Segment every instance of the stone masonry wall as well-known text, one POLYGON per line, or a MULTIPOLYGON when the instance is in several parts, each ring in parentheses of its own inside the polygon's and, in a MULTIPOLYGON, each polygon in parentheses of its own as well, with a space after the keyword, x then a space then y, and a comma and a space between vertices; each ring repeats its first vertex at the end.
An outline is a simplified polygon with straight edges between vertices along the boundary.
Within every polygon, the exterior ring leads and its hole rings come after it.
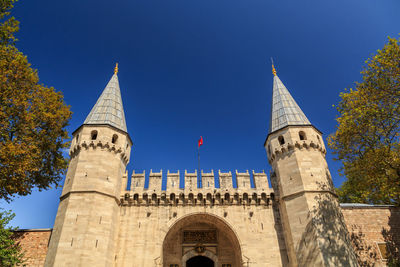
POLYGON ((359 260, 360 266, 386 266, 387 261, 383 259, 381 254, 378 248, 378 244, 386 243, 388 245, 388 249, 394 253, 400 249, 400 208, 388 206, 374 206, 355 204, 341 204, 342 212, 356 253, 359 260))
POLYGON ((31 267, 43 267, 48 248, 48 245, 52 230, 50 229, 40 229, 36 230, 34 229, 32 230, 19 230, 14 232, 14 237, 19 243, 23 250, 25 255, 25 261, 23 265, 31 267))
POLYGON ((184 267, 186 258, 194 252, 194 247, 183 243, 180 237, 186 228, 194 231, 203 230, 217 230, 217 234, 220 238, 216 244, 204 244, 205 250, 219 267, 223 264, 232 264, 232 266, 287 266, 287 257, 277 207, 274 202, 273 189, 269 187, 266 174, 247 171, 243 173, 235 172, 201 173, 202 183, 198 183, 197 172, 191 173, 166 173, 166 188, 162 188, 161 184, 163 173, 150 171, 148 175, 148 188, 144 187, 145 173, 133 173, 130 189, 121 193, 121 207, 115 266, 164 266, 177 265, 184 267), (232 187, 234 178, 238 187, 232 187), (251 187, 251 179, 253 179, 255 187, 251 187), (218 179, 220 187, 214 186, 218 179), (179 180, 182 174, 184 183, 179 180))
MULTIPOLYGON (((128 206, 124 200, 121 207, 123 211, 120 219, 122 224, 117 243, 119 247, 115 264, 117 266, 125 266, 130 264, 132 259, 141 259, 139 265, 144 266, 150 262, 156 265, 161 261, 163 239, 171 224, 188 214, 204 213, 217 216, 230 223, 239 237, 244 256, 250 256, 253 266, 263 266, 262 262, 272 264, 276 266, 281 265, 286 266, 285 258, 286 254, 283 242, 281 234, 273 229, 277 226, 273 218, 275 216, 271 205, 247 203, 238 205, 215 203, 214 208, 207 203, 182 206, 177 203, 166 205, 143 205, 132 203, 128 206), (260 259, 257 247, 260 244, 269 244, 260 259), (146 248, 144 253, 143 246, 146 248)), ((341 204, 341 208, 350 236, 361 266, 386 266, 387 261, 383 260, 378 248, 378 244, 387 243, 390 250, 400 250, 400 208, 388 206, 374 206, 355 204, 341 204)), ((25 266, 43 266, 45 260, 52 229, 34 229, 32 230, 20 230, 15 232, 15 238, 19 243, 25 253, 25 266)))

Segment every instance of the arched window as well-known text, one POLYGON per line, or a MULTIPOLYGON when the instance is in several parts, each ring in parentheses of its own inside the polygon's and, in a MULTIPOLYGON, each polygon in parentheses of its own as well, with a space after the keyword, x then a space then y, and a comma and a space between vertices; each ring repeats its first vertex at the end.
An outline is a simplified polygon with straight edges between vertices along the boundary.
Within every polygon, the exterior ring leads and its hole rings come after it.
POLYGON ((77 134, 76 137, 76 142, 78 142, 79 136, 79 134, 77 134))
POLYGON ((231 200, 230 199, 230 197, 229 193, 225 193, 224 199, 227 201, 231 200))
POLYGON ((300 130, 299 135, 300 140, 307 140, 305 132, 301 131, 300 130))
POLYGON ((235 193, 234 198, 237 202, 239 199, 239 194, 237 193, 235 193))
POLYGON ((321 141, 319 135, 317 135, 318 142, 321 143, 321 141))
POLYGON ((285 144, 285 141, 283 136, 279 136, 278 139, 278 140, 280 144, 281 145, 285 144))
POLYGON ((272 146, 268 145, 268 154, 271 155, 271 147, 272 146))
POLYGON ((97 138, 98 133, 97 130, 93 130, 91 133, 91 140, 96 140, 97 138))
POLYGON ((115 144, 116 144, 118 137, 118 135, 114 134, 112 137, 112 143, 115 144))

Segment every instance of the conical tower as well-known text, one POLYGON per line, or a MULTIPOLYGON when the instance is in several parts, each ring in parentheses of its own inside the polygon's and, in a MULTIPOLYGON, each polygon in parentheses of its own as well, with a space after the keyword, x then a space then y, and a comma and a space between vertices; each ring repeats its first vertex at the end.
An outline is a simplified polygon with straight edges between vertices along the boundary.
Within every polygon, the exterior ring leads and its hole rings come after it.
POLYGON ((277 75, 273 65, 273 92, 269 132, 264 145, 267 152, 268 160, 272 167, 271 180, 279 205, 290 266, 358 266, 357 261, 349 240, 347 230, 339 206, 337 196, 334 191, 331 177, 325 157, 326 151, 321 132, 312 125, 277 75))
POLYGON ((108 125, 112 126, 121 131, 127 132, 127 128, 125 118, 122 101, 119 84, 117 73, 118 69, 118 64, 115 69, 114 74, 110 80, 94 106, 84 122, 85 125, 108 125))
POLYGON ((122 189, 126 188, 126 166, 129 161, 132 142, 127 131, 117 73, 118 69, 118 64, 115 69, 114 74, 83 124, 73 134, 70 151, 70 161, 62 193, 46 259, 45 266, 112 266, 115 255, 115 246, 116 232, 118 228, 119 203, 122 189))

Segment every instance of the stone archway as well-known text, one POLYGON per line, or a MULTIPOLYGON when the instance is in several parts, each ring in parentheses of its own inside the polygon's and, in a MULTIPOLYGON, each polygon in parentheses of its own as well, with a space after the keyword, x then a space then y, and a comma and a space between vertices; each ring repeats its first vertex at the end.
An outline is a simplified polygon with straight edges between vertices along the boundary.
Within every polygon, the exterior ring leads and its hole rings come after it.
POLYGON ((213 262, 213 266, 218 266, 218 256, 213 253, 207 250, 200 254, 198 253, 194 250, 191 250, 189 251, 183 255, 181 262, 182 262, 182 267, 189 267, 191 266, 187 266, 187 264, 189 260, 199 256, 208 258, 213 262))
POLYGON ((214 261, 207 257, 203 256, 195 256, 186 261, 186 266, 184 267, 214 267, 214 261))
POLYGON ((185 267, 188 260, 195 257, 200 256, 206 257, 213 261, 215 267, 225 264, 232 266, 241 266, 242 260, 241 249, 239 240, 236 234, 230 225, 223 219, 215 215, 207 213, 196 213, 187 215, 181 218, 170 227, 164 239, 163 244, 162 258, 163 266, 167 267, 174 266, 185 267))

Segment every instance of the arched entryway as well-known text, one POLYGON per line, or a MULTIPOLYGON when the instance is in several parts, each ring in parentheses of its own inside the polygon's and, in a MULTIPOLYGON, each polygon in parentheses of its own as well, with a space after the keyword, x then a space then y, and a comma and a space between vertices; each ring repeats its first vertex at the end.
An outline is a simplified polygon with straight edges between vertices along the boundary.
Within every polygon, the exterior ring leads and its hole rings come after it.
POLYGON ((215 267, 224 266, 241 266, 242 258, 240 244, 239 240, 235 232, 229 224, 223 219, 215 215, 207 213, 194 213, 183 217, 178 220, 171 226, 166 235, 163 244, 163 266, 168 267, 174 266, 175 267, 211 266, 215 267), (201 265, 196 265, 200 262, 204 263, 201 265))
POLYGON ((196 256, 186 261, 186 267, 214 267, 214 262, 210 259, 208 257, 202 256, 196 256))

